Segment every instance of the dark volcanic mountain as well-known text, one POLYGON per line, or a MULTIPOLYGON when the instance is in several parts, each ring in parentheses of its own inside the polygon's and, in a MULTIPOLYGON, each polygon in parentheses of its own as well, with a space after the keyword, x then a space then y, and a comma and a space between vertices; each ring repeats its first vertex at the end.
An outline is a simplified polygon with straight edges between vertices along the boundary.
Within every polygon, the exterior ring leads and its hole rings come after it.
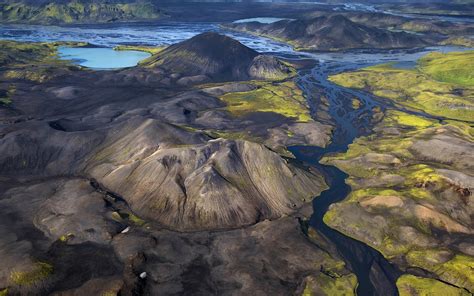
POLYGON ((185 74, 187 76, 206 76, 203 78, 210 78, 214 80, 236 80, 253 79, 276 78, 287 76, 291 69, 274 57, 261 55, 256 51, 227 36, 212 32, 208 32, 196 36, 190 39, 171 46, 146 61, 143 65, 150 67, 158 67, 173 73, 185 74))
POLYGON ((236 30, 250 32, 289 42, 297 48, 301 50, 332 51, 352 49, 372 48, 379 49, 409 48, 425 46, 427 43, 417 35, 401 32, 395 32, 368 26, 362 24, 356 23, 341 15, 332 15, 330 16, 322 16, 306 20, 285 20, 270 24, 263 24, 255 22, 247 23, 229 24, 228 27, 236 30))

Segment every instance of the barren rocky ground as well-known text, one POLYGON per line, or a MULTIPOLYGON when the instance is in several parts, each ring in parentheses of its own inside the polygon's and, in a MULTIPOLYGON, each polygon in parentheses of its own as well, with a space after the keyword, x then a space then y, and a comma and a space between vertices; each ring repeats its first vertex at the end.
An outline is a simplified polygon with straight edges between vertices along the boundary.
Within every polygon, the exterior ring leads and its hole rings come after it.
MULTIPOLYGON (((264 102, 255 103, 263 109, 254 108, 233 113, 223 98, 228 94, 258 91, 268 82, 215 82, 211 73, 220 66, 203 67, 189 79, 183 74, 172 73, 152 63, 120 71, 91 71, 68 65, 55 59, 54 46, 39 44, 4 43, 12 51, 3 60, 1 85, 11 102, 3 106, 0 146, 2 223, 0 284, 4 293, 73 295, 115 293, 130 295, 140 293, 189 294, 265 294, 270 293, 285 294, 304 290, 306 277, 321 278, 329 288, 335 280, 350 292, 356 283, 335 251, 309 239, 299 221, 309 213, 299 211, 327 186, 319 171, 306 168, 292 160, 285 148, 288 143, 327 145, 331 127, 317 123, 304 115, 308 108, 301 100, 299 92, 287 97, 277 92, 293 91, 290 76, 274 81, 264 89, 276 92, 285 108, 279 113, 267 111, 264 102), (198 87, 192 77, 199 75, 209 84, 198 87), (269 138, 273 141, 276 152, 263 145, 269 138)), ((234 47, 254 58, 257 54, 234 41, 217 35, 202 35, 192 41, 199 46, 200 38, 210 38, 219 45, 234 47)), ((184 43, 169 55, 165 52, 159 58, 172 66, 175 55, 186 54, 195 47, 184 43)), ((258 62, 258 72, 270 73, 278 60, 264 58, 258 62)), ((220 59, 210 56, 208 61, 219 64, 220 59)))

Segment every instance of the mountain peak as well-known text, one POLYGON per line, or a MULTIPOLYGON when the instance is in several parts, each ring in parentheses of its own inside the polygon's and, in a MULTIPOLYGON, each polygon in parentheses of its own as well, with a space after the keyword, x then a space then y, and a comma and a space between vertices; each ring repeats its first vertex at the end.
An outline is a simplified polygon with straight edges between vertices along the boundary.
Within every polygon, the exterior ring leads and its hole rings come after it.
POLYGON ((284 65, 275 58, 271 57, 266 59, 256 58, 261 56, 258 52, 244 45, 238 41, 230 37, 214 32, 206 32, 179 43, 170 46, 150 59, 143 65, 148 67, 153 66, 159 67, 171 73, 178 73, 184 76, 192 76, 203 75, 208 77, 213 80, 239 80, 251 78, 258 78, 255 73, 266 76, 279 76, 288 72, 284 65), (283 72, 281 73, 262 73, 262 69, 268 71, 283 72), (258 63, 258 70, 256 70, 255 63, 258 63), (261 65, 266 62, 269 65, 261 65))
POLYGON ((206 32, 195 36, 187 40, 172 46, 174 49, 191 51, 203 57, 208 56, 214 59, 235 59, 240 57, 253 58, 258 55, 258 52, 242 44, 238 41, 225 35, 214 32, 206 32), (232 56, 237 55, 239 56, 232 56))

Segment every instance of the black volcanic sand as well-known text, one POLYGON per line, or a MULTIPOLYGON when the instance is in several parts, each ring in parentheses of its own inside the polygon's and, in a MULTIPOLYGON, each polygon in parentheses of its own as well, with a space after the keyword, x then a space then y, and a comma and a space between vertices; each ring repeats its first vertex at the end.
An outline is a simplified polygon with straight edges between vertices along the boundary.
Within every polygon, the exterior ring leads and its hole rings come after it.
MULTIPOLYGON (((238 139, 215 139, 207 130, 244 130, 263 138, 268 137, 267 130, 295 123, 293 119, 269 112, 236 117, 224 110, 225 104, 217 97, 228 92, 250 89, 255 86, 239 83, 213 84, 202 90, 192 83, 177 83, 184 76, 171 74, 159 67, 139 67, 116 71, 93 71, 36 60, 30 62, 22 67, 3 65, 0 87, 12 90, 12 104, 1 106, 0 147, 0 235, 0 286, 15 294, 95 295, 120 291, 120 295, 155 294, 252 294, 256 295, 301 293, 309 279, 325 279, 317 286, 324 287, 336 282, 349 292, 354 289, 355 279, 336 252, 324 240, 310 241, 299 221, 311 214, 305 206, 327 186, 320 174, 278 154, 259 143, 238 139), (39 68, 50 74, 40 82, 29 80, 25 73, 39 68), (18 71, 20 78, 6 78, 4 74, 11 70, 18 71)), ((323 145, 327 144, 326 128, 321 134, 323 145)))

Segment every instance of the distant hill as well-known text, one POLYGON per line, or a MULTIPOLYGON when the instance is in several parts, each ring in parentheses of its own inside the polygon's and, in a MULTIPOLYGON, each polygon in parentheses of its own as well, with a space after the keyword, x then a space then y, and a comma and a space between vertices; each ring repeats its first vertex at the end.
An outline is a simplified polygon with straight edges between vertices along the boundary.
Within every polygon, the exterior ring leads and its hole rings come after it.
POLYGON ((421 47, 428 44, 420 36, 403 32, 396 32, 369 26, 354 22, 342 15, 337 14, 328 16, 321 16, 305 20, 285 20, 269 24, 263 24, 255 22, 226 24, 231 29, 253 33, 288 42, 300 50, 329 51, 333 51, 353 49, 385 49, 406 48, 421 47))
POLYGON ((156 5, 150 3, 126 1, 123 3, 98 2, 82 1, 62 2, 58 1, 43 4, 22 2, 16 3, 0 3, 0 23, 20 23, 43 24, 60 24, 83 23, 101 23, 125 21, 151 20, 159 18, 163 15, 156 5))
POLYGON ((206 32, 198 35, 192 38, 168 47, 164 50, 145 61, 142 65, 146 67, 159 67, 173 73, 179 73, 188 76, 204 75, 214 80, 232 80, 284 78, 291 72, 291 69, 279 60, 271 56, 261 55, 256 51, 227 36, 212 32, 206 32))

